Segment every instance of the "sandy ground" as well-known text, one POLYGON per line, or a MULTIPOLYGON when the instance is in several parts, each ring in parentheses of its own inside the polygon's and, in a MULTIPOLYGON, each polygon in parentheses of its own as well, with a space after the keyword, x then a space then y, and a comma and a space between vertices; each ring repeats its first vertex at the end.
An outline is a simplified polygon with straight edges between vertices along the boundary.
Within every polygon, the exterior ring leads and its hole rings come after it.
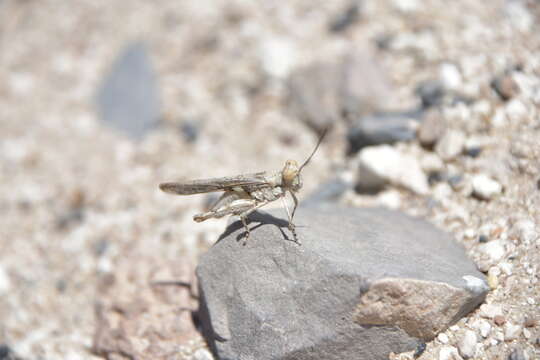
MULTIPOLYGON (((317 135, 287 112, 283 104, 286 94, 285 80, 295 68, 318 61, 333 61, 351 49, 388 37, 392 41, 375 55, 390 80, 394 91, 392 108, 407 109, 419 103, 413 91, 420 81, 442 77, 475 102, 444 107, 444 115, 450 127, 463 132, 468 138, 481 137, 484 150, 479 158, 460 157, 444 163, 449 172, 464 174, 466 179, 477 173, 487 173, 505 187, 501 195, 483 202, 466 192, 441 185, 431 186, 429 196, 419 196, 400 188, 389 189, 388 197, 348 194, 345 203, 360 205, 387 201, 411 214, 420 215, 453 233, 490 277, 493 288, 486 303, 502 306, 504 321, 520 327, 518 336, 506 336, 504 326, 478 310, 429 344, 422 359, 439 358, 442 347, 458 346, 463 330, 486 318, 492 329, 486 337, 477 336, 477 359, 504 359, 515 349, 522 350, 529 359, 539 358, 539 321, 524 323, 538 315, 540 251, 536 225, 540 219, 539 175, 540 97, 540 5, 533 1, 385 1, 364 3, 359 21, 344 33, 331 34, 327 26, 349 3, 297 0, 283 4, 261 1, 188 1, 0 1, 0 333, 0 341, 24 359, 96 359, 89 351, 96 328, 94 309, 100 297, 99 285, 107 275, 120 273, 140 259, 153 259, 139 271, 148 278, 162 263, 181 261, 192 265, 223 230, 226 219, 196 224, 190 218, 209 200, 205 196, 176 199, 158 191, 157 183, 171 179, 221 176, 263 170, 279 170, 286 158, 303 159, 313 147, 317 135), (99 122, 94 106, 95 93, 113 60, 126 45, 140 39, 147 44, 159 79, 164 124, 136 142, 99 122), (502 102, 488 86, 494 77, 518 66, 520 70, 515 77, 522 90, 509 102, 502 102), (478 235, 503 243, 504 254, 495 261, 485 259, 478 235), (189 143, 178 128, 186 121, 195 122, 201 130, 197 141, 189 143), (451 64, 460 71, 457 78, 444 73, 445 64, 451 64)), ((305 173, 304 196, 342 169, 354 173, 354 161, 345 157, 344 126, 336 126, 305 173)), ((395 146, 420 158, 428 152, 414 142, 395 146)))

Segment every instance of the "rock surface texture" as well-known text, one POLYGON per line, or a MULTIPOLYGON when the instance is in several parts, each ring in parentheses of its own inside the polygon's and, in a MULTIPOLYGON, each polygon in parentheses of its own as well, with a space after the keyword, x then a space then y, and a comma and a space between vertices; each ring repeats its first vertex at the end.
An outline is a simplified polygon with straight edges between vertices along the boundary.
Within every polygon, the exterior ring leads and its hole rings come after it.
POLYGON ((242 246, 244 232, 240 222, 233 222, 215 245, 202 258, 196 271, 200 286, 200 313, 204 336, 219 359, 388 359, 388 353, 412 350, 420 343, 431 339, 482 302, 488 290, 484 277, 466 256, 464 250, 450 237, 425 221, 409 217, 401 213, 377 208, 357 209, 326 205, 300 209, 295 220, 301 246, 292 241, 281 209, 265 213, 255 213, 250 222, 251 236, 246 246, 242 246))

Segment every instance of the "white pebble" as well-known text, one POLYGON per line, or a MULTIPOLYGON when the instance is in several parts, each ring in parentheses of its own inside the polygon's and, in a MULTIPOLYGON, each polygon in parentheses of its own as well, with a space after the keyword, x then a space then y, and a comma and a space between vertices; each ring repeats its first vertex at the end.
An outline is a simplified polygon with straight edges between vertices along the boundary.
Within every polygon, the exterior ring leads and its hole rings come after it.
POLYGON ((427 178, 422 170, 418 160, 415 156, 404 154, 389 145, 367 147, 361 150, 357 157, 359 167, 358 180, 359 186, 372 187, 379 187, 387 183, 403 186, 419 194, 427 194, 429 189, 427 178))
POLYGON ((475 332, 471 330, 466 330, 461 338, 458 343, 458 348, 461 355, 466 359, 474 357, 476 350, 477 338, 475 332))
POLYGON ((475 323, 475 327, 483 338, 487 338, 491 330, 491 326, 489 322, 485 320, 481 319, 480 319, 476 322, 475 323))
POLYGON ((512 121, 518 121, 523 118, 527 116, 527 108, 523 103, 523 102, 518 99, 512 99, 506 106, 506 114, 509 120, 512 121))
POLYGON ((522 329, 520 325, 516 325, 509 322, 506 322, 504 326, 504 340, 506 341, 513 340, 518 338, 520 334, 522 329))
POLYGON ((472 180, 473 194, 478 197, 482 199, 487 200, 491 199, 498 195, 502 192, 502 186, 500 183, 484 174, 480 174, 474 176, 472 180))
POLYGON ((498 128, 502 127, 506 125, 508 121, 506 115, 503 108, 498 108, 495 112, 495 113, 491 119, 491 123, 494 127, 498 128))
POLYGON ((440 157, 437 154, 433 153, 427 153, 421 157, 421 166, 423 170, 427 173, 442 171, 444 168, 444 164, 440 157))
POLYGON ((199 349, 193 354, 192 360, 214 360, 214 358, 211 353, 207 350, 203 348, 199 349))
POLYGON ((490 241, 486 243, 479 245, 478 250, 482 253, 488 256, 491 261, 496 262, 502 259, 506 252, 504 244, 502 240, 493 240, 495 241, 490 241))
POLYGON ((461 131, 455 130, 447 130, 443 136, 437 143, 435 147, 435 150, 442 160, 448 161, 453 159, 457 157, 463 150, 465 143, 465 135, 461 131))
POLYGON ((279 78, 285 78, 295 66, 298 59, 296 48, 292 42, 285 38, 274 37, 261 42, 260 57, 263 69, 270 75, 279 78))
POLYGON ((496 316, 501 315, 502 317, 503 313, 502 308, 500 305, 490 304, 483 304, 480 308, 480 315, 486 318, 492 319, 496 316))
POLYGON ((437 339, 443 344, 447 344, 449 341, 449 339, 447 335, 443 333, 439 333, 441 334, 438 334, 437 339))
POLYGON ((507 262, 503 262, 498 265, 498 266, 504 274, 508 275, 508 276, 512 275, 513 264, 507 262))
POLYGON ((6 294, 10 291, 11 287, 11 282, 9 276, 7 272, 1 264, 0 265, 0 295, 2 295, 6 294))
POLYGON ((439 77, 446 89, 453 90, 458 90, 462 87, 462 83, 463 83, 461 74, 458 68, 455 64, 447 63, 443 63, 439 70, 439 77))
POLYGON ((452 346, 442 346, 439 352, 439 360, 458 360, 462 359, 458 352, 456 348, 452 346))
POLYGON ((536 227, 534 222, 530 220, 525 219, 516 222, 512 227, 512 233, 519 238, 522 243, 528 244, 534 241, 538 236, 536 231, 536 227))

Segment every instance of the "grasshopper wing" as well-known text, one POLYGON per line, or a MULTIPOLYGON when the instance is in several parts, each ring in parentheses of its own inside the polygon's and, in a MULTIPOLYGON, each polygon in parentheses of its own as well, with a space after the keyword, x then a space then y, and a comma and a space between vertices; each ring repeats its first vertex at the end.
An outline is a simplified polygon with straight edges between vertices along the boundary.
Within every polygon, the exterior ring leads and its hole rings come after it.
POLYGON ((162 191, 173 194, 182 195, 190 195, 211 192, 232 190, 236 187, 253 190, 254 189, 268 186, 269 184, 265 176, 267 172, 261 172, 259 173, 249 174, 227 177, 207 179, 203 179, 184 182, 173 182, 161 183, 159 186, 162 191))

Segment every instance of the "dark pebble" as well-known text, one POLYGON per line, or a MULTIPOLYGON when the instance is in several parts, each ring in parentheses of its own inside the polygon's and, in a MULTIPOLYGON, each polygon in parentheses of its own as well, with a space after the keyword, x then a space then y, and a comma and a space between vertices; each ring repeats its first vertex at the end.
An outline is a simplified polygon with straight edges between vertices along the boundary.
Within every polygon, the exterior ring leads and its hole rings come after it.
POLYGON ((199 128, 194 122, 190 121, 184 121, 180 126, 180 130, 185 140, 189 143, 194 143, 197 139, 199 135, 199 128))
POLYGON ((475 158, 479 156, 482 151, 482 148, 480 147, 473 147, 468 149, 467 149, 465 153, 468 156, 475 158))
POLYGON ((440 81, 436 80, 429 80, 419 84, 415 91, 415 92, 421 99, 423 108, 427 108, 441 104, 445 94, 444 85, 440 81))
POLYGON ((345 30, 358 21, 360 13, 359 4, 356 2, 352 2, 345 10, 345 11, 335 18, 330 24, 329 28, 330 32, 336 33, 341 32, 345 30))
POLYGON ((445 180, 445 176, 443 173, 439 172, 430 172, 428 176, 428 181, 429 185, 433 185, 439 182, 441 182, 445 180))
POLYGON ((413 356, 415 359, 422 355, 426 349, 426 343, 420 343, 415 350, 413 356))
POLYGON ((481 243, 485 243, 489 241, 488 237, 485 235, 480 235, 478 239, 479 242, 481 243))

